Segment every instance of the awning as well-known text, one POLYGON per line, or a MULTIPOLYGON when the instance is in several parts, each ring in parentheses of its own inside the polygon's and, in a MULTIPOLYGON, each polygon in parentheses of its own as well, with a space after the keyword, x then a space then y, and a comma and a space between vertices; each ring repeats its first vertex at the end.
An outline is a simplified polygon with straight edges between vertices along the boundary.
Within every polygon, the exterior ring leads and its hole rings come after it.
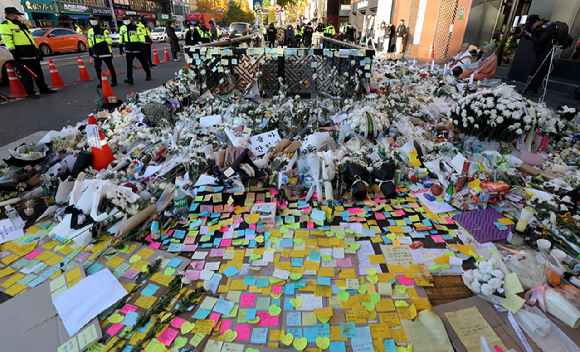
POLYGON ((77 20, 88 20, 89 16, 90 15, 74 14, 65 14, 68 16, 72 19, 77 20))

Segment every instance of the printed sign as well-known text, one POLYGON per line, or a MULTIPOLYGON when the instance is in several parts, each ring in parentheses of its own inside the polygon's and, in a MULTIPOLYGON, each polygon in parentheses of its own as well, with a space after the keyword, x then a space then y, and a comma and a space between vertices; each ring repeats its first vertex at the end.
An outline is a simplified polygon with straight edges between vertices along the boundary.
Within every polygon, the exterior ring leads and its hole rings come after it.
POLYGON ((257 135, 250 137, 249 142, 249 148, 256 156, 260 156, 264 155, 267 151, 269 147, 275 145, 280 142, 281 139, 277 131, 273 130, 268 132, 257 135))

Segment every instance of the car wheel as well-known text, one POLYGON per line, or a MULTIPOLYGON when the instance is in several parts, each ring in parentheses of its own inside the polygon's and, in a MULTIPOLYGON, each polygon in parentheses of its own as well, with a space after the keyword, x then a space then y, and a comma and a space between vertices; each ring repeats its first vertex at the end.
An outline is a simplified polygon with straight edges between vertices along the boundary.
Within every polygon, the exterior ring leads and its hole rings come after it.
POLYGON ((86 51, 86 46, 83 41, 79 42, 78 43, 78 52, 82 52, 86 51))
POLYGON ((50 47, 46 44, 44 44, 44 43, 40 45, 39 49, 44 57, 50 55, 51 51, 50 47))

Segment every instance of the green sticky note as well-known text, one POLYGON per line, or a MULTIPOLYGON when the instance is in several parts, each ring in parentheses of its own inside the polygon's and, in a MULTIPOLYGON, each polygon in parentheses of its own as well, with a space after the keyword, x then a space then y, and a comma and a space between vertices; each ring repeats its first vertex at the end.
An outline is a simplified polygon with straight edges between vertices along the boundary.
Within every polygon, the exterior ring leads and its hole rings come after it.
POLYGON ((203 196, 196 196, 195 201, 196 202, 202 202, 203 200, 203 196))
POLYGON ((430 270, 434 271, 438 270, 440 266, 435 264, 436 265, 433 265, 429 266, 429 270, 432 271, 430 270))

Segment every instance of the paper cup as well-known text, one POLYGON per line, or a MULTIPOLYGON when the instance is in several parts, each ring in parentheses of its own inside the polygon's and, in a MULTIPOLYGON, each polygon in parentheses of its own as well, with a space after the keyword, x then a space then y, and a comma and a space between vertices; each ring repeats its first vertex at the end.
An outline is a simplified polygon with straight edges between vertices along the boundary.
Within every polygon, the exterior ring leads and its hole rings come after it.
POLYGON ((563 262, 566 257, 567 257, 566 253, 558 249, 553 249, 551 252, 551 253, 558 261, 563 262))
POLYGON ((542 251, 547 251, 550 249, 551 245, 550 241, 544 239, 540 239, 536 241, 536 242, 538 249, 542 251))
POLYGON ((535 210, 532 208, 528 206, 524 208, 523 207, 520 218, 522 220, 526 220, 524 221, 529 222, 534 214, 535 210))

